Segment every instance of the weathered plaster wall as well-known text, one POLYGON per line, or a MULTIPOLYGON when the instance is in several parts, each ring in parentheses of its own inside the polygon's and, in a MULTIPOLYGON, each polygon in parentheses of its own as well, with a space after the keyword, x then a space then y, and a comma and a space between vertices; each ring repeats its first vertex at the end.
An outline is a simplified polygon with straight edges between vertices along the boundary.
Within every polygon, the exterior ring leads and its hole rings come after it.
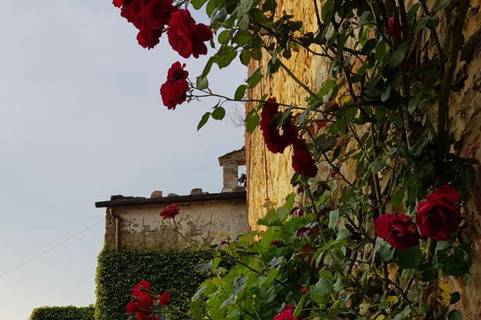
MULTIPOLYGON (((248 182, 248 186, 256 186, 248 188, 248 203, 249 221, 251 225, 255 226, 257 221, 265 212, 264 206, 268 202, 277 205, 282 204, 286 195, 291 192, 290 179, 293 173, 291 162, 292 151, 290 147, 282 155, 270 153, 264 146, 262 134, 259 128, 252 134, 246 134, 246 155, 248 182)), ((266 79, 249 93, 253 99, 259 99, 265 94, 276 97, 279 102, 296 103, 303 106, 307 93, 281 69, 274 75, 266 79)), ((311 87, 318 87, 326 78, 326 64, 322 59, 315 57, 303 50, 296 54, 289 60, 285 61, 288 67, 303 81, 311 87)), ((315 31, 314 2, 310 0, 278 0, 279 11, 284 10, 303 22, 306 31, 315 31)), ((249 71, 253 72, 259 67, 263 68, 263 74, 267 74, 266 69, 268 58, 264 57, 261 61, 252 63, 249 67, 249 71)), ((247 104, 248 111, 254 106, 247 104)))
MULTIPOLYGON (((129 206, 112 209, 114 214, 120 217, 119 249, 161 249, 170 250, 197 247, 205 247, 229 238, 234 239, 239 233, 249 231, 245 201, 239 200, 213 201, 182 203, 178 205, 182 213, 175 218, 179 230, 188 240, 184 239, 177 231, 171 219, 164 220, 160 216, 160 211, 167 205, 153 205, 129 206)), ((105 243, 108 248, 115 248, 115 219, 107 212, 105 243)))
MULTIPOLYGON (((473 58, 466 68, 467 78, 463 89, 452 98, 451 105, 453 123, 452 132, 455 139, 461 142, 460 152, 463 156, 476 158, 481 164, 481 15, 480 11, 481 0, 471 0, 471 8, 468 14, 468 19, 465 29, 465 39, 473 39, 465 52, 473 58)), ((267 201, 280 205, 285 197, 292 190, 289 183, 292 173, 290 158, 291 149, 281 155, 275 155, 266 150, 259 128, 254 134, 246 134, 246 152, 247 158, 249 222, 255 228, 256 221, 265 213, 264 206, 267 201)), ((469 218, 473 236, 475 240, 475 263, 471 271, 472 277, 468 285, 464 290, 463 299, 464 319, 481 319, 481 217, 481 171, 478 170, 478 177, 473 192, 473 196, 468 206, 471 212, 469 218)), ((275 96, 280 101, 302 103, 306 93, 284 73, 281 71, 264 81, 250 93, 252 98, 259 98, 264 94, 275 96)), ((318 86, 325 80, 326 70, 325 62, 302 51, 287 62, 288 66, 302 80, 314 87, 318 86)), ((313 1, 307 0, 279 0, 279 10, 284 10, 302 21, 306 31, 313 31, 315 24, 313 1)), ((255 71, 259 66, 265 68, 268 59, 264 58, 261 62, 251 63, 249 72, 255 71)), ((453 280, 453 290, 460 289, 459 285, 453 280)), ((247 110, 253 107, 249 104, 247 110)))

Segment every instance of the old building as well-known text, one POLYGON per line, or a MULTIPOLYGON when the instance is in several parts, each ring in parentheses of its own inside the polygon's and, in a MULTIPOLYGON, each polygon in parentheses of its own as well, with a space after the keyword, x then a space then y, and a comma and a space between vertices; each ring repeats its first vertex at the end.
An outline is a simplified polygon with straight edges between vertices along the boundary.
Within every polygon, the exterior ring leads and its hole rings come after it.
POLYGON ((136 249, 145 250, 154 249, 173 250, 187 248, 198 248, 217 244, 223 240, 235 238, 238 234, 249 230, 246 205, 246 190, 238 183, 239 166, 245 165, 245 151, 241 149, 229 153, 219 158, 219 162, 223 169, 223 188, 221 193, 211 193, 205 192, 200 189, 193 189, 189 195, 180 195, 170 194, 164 197, 161 191, 154 191, 150 198, 136 197, 129 197, 118 195, 114 196, 108 201, 97 202, 96 207, 106 209, 105 247, 112 249, 136 249), (171 204, 177 204, 182 213, 173 220, 169 219, 165 220, 160 217, 161 210, 171 204))

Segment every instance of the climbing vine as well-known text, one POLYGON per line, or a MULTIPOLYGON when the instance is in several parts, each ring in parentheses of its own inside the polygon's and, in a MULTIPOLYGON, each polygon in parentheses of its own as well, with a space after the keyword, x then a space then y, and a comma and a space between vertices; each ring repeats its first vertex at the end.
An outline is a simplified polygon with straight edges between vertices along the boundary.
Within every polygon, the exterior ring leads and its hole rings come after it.
MULTIPOLYGON (((208 54, 207 44, 213 48, 203 72, 194 79, 189 78, 189 65, 174 61, 160 90, 163 104, 171 110, 185 102, 215 96, 219 102, 199 121, 198 130, 211 119, 222 120, 230 101, 246 102, 253 106, 246 115, 246 131, 261 130, 268 151, 279 154, 292 147, 292 165, 295 173, 291 181, 296 190, 281 208, 269 208, 259 223, 265 229, 240 236, 238 240, 220 246, 218 255, 208 267, 211 277, 203 283, 193 298, 188 316, 194 319, 395 319, 462 319, 462 312, 455 306, 462 296, 452 290, 449 281, 467 282, 472 261, 472 245, 469 235, 471 216, 466 204, 470 197, 470 188, 476 176, 474 160, 462 158, 450 133, 451 95, 463 87, 466 78, 463 29, 469 4, 468 0, 442 0, 432 4, 422 0, 406 2, 402 0, 312 0, 315 27, 311 30, 290 13, 280 10, 276 0, 114 0, 122 15, 139 30, 137 40, 143 47, 154 48, 165 32, 171 47, 184 59, 208 54), (230 98, 209 89, 209 74, 214 65, 221 69, 228 67, 237 57, 245 65, 255 66, 254 61, 262 61, 267 67, 255 69, 230 98), (296 83, 305 96, 304 103, 298 104, 268 95, 256 98, 249 94, 266 77, 274 77, 280 72, 296 83), (327 80, 318 87, 312 87, 289 67, 289 59, 302 50, 329 66, 327 80), (190 11, 204 9, 210 19, 210 26, 195 21, 190 11), (234 264, 230 270, 219 266, 221 259, 234 264)), ((144 307, 131 314, 139 319, 147 314, 155 320, 164 316, 144 307)))

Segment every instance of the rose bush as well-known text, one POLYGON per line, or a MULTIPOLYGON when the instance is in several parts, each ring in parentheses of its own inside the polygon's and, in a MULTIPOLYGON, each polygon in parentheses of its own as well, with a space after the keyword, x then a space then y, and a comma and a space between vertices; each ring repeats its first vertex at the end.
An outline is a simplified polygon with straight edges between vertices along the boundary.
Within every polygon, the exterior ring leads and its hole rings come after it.
MULTIPOLYGON (((114 1, 114 5, 121 8, 121 15, 138 28, 141 45, 151 49, 166 30, 170 46, 184 58, 208 54, 207 42, 214 50, 200 76, 190 80, 183 64, 177 62, 169 69, 167 80, 161 87, 162 102, 171 109, 184 102, 207 97, 217 97, 217 104, 202 116, 197 129, 201 128, 211 119, 222 120, 226 113, 225 106, 234 101, 247 103, 246 130, 251 135, 259 125, 267 150, 280 154, 291 148, 294 173, 291 182, 296 192, 287 196, 284 206, 275 208, 267 201, 267 212, 259 222, 263 229, 242 235, 237 240, 223 242, 211 263, 202 266, 211 276, 192 298, 190 311, 185 318, 222 320, 227 319, 355 319, 359 320, 460 319, 462 312, 456 309, 461 293, 451 291, 441 279, 453 277, 461 284, 468 274, 472 261, 472 242, 469 236, 465 204, 470 198, 470 188, 476 176, 475 161, 456 154, 450 130, 450 95, 464 82, 463 67, 470 58, 461 53, 465 40, 461 36, 469 4, 468 0, 446 3, 430 8, 422 1, 408 2, 362 1, 313 0, 313 8, 305 10, 316 21, 314 30, 280 8, 276 0, 203 0, 177 1, 161 10, 150 3, 154 0, 114 1), (208 76, 215 64, 221 69, 228 67, 237 56, 242 64, 251 66, 249 77, 236 89, 233 97, 216 93, 209 88, 208 76), (256 96, 252 90, 267 77, 275 77, 277 72, 293 83, 306 95, 301 104, 282 100, 270 95, 256 96), (289 60, 298 52, 320 59, 329 66, 325 82, 317 86, 307 83, 289 67, 289 60), (210 19, 210 27, 194 21, 189 10, 204 8, 210 19), (220 266, 221 260, 233 265, 229 270, 220 266), (156 17, 154 23, 144 17, 156 17), (440 20, 446 25, 439 29, 440 20)), ((160 215, 165 219, 174 218, 180 211, 167 207, 160 215)), ((150 304, 149 297, 135 298, 128 310, 134 310, 139 303, 150 304)))

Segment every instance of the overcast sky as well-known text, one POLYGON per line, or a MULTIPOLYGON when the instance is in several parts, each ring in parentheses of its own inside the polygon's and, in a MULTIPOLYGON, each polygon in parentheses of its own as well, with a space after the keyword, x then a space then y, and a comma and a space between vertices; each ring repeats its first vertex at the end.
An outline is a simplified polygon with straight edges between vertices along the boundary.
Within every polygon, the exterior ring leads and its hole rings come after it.
MULTIPOLYGON (((243 146, 243 131, 228 121, 210 122, 197 134, 196 127, 201 115, 211 107, 212 103, 192 103, 183 105, 173 112, 163 108, 158 92, 168 67, 179 58, 166 44, 165 37, 155 50, 147 51, 136 44, 134 28, 120 17, 110 0, 55 0, 37 1, 0 0, 0 157, 0 320, 26 320, 34 307, 45 305, 87 305, 94 302, 96 258, 103 244, 103 223, 11 272, 4 274, 11 268, 104 218, 104 209, 94 209, 94 201, 109 200, 111 194, 147 196, 154 190, 184 194, 197 186, 211 192, 220 192, 222 178, 216 157, 243 146)), ((237 65, 226 72, 217 72, 209 81, 221 85, 218 90, 232 95, 237 84, 245 78, 245 70, 237 65)), ((189 60, 186 65, 194 77, 203 66, 203 60, 189 60)))

